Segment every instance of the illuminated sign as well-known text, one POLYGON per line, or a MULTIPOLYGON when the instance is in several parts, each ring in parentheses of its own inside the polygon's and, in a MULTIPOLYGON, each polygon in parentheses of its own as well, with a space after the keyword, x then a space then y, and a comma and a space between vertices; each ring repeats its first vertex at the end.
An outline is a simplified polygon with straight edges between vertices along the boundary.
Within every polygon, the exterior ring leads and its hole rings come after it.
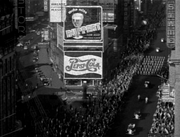
POLYGON ((64 22, 65 18, 65 10, 66 0, 50 0, 50 22, 64 22))
POLYGON ((167 4, 165 5, 167 5, 166 10, 166 25, 167 23, 166 28, 166 33, 167 41, 166 41, 168 49, 169 48, 175 48, 175 0, 167 0, 167 4))
POLYGON ((84 78, 101 79, 102 77, 102 52, 65 52, 64 59, 64 78, 67 79, 80 79, 84 78))
POLYGON ((34 21, 36 19, 33 17, 26 17, 26 21, 34 21))
POLYGON ((18 34, 21 35, 26 35, 26 23, 25 12, 26 14, 25 9, 25 0, 18 0, 17 3, 17 17, 18 25, 17 23, 18 27, 17 25, 18 29, 18 34))
POLYGON ((66 20, 64 23, 64 40, 67 41, 73 41, 84 42, 94 41, 98 41, 102 42, 103 38, 103 31, 102 26, 103 28, 102 21, 102 7, 100 6, 66 6, 66 20))
POLYGON ((113 12, 109 12, 107 11, 105 12, 104 10, 103 15, 103 22, 114 22, 114 18, 115 16, 113 12))

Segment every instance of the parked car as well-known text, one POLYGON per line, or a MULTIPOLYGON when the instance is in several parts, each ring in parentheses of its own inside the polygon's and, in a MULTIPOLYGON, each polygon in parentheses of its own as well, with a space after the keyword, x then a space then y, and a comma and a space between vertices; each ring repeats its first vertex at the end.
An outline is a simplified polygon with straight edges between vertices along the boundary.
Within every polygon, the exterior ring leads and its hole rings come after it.
POLYGON ((165 39, 163 38, 161 38, 161 42, 164 43, 165 41, 165 39))
POLYGON ((30 30, 30 33, 35 32, 37 31, 35 30, 30 30))
POLYGON ((156 49, 156 52, 160 52, 160 48, 158 46, 156 49))

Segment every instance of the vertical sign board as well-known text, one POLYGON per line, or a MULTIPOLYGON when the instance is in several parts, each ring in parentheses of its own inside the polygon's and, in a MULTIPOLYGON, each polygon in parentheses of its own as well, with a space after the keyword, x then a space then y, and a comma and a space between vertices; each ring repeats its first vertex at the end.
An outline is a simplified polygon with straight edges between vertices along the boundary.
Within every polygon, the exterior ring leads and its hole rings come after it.
POLYGON ((167 46, 167 47, 172 49, 175 48, 175 0, 167 0, 166 3, 167 1, 166 7, 167 5, 166 10, 166 25, 167 23, 166 28, 166 34, 167 42, 166 40, 167 46))
POLYGON ((47 12, 48 10, 48 0, 44 0, 44 11, 47 12))
POLYGON ((92 46, 99 46, 103 47, 103 33, 102 14, 102 7, 100 6, 66 6, 66 19, 64 23, 64 46, 75 46, 79 44, 85 46, 89 47, 92 46))
POLYGON ((71 52, 67 51, 69 52, 64 52, 64 79, 102 79, 103 68, 102 57, 103 59, 102 52, 71 52))
POLYGON ((57 23, 57 47, 62 50, 63 50, 63 36, 64 32, 62 31, 64 31, 63 26, 57 23))
POLYGON ((123 22, 124 30, 124 31, 127 35, 128 31, 128 26, 129 28, 128 19, 128 4, 129 0, 124 0, 124 24, 123 22))
POLYGON ((54 23, 59 22, 64 22, 65 18, 65 10, 66 0, 50 0, 50 22, 56 22, 54 23))
POLYGON ((18 27, 18 34, 21 35, 26 35, 26 21, 25 12, 26 14, 25 7, 25 0, 17 0, 17 17, 18 25, 17 23, 18 27))
POLYGON ((117 4, 115 1, 115 0, 111 1, 108 1, 108 4, 107 1, 105 2, 106 1, 102 1, 103 5, 101 5, 103 9, 103 22, 109 23, 107 22, 113 23, 115 18, 115 13, 114 15, 115 11, 115 8, 117 4))

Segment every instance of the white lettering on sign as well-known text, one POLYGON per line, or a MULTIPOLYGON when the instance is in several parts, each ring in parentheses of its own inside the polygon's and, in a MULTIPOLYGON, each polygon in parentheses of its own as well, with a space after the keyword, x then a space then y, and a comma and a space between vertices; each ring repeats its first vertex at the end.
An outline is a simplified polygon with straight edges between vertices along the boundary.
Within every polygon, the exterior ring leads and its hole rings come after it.
POLYGON ((101 24, 99 23, 94 23, 96 24, 92 24, 84 26, 83 26, 77 29, 75 28, 70 30, 66 30, 66 37, 69 38, 77 36, 77 34, 84 34, 97 31, 101 30, 101 24))
POLYGON ((18 5, 17 9, 17 13, 18 17, 17 15, 18 19, 17 17, 18 25, 18 31, 19 35, 25 35, 26 31, 25 20, 26 22, 25 16, 25 12, 24 14, 25 10, 25 0, 18 0, 17 5, 18 3, 17 7, 18 5))
POLYGON ((91 55, 83 55, 85 56, 75 57, 65 56, 64 59, 64 72, 72 75, 80 75, 90 73, 94 73, 102 75, 102 58, 97 56, 91 55))
POLYGON ((167 1, 167 5, 166 12, 167 10, 166 15, 167 13, 166 22, 167 26, 166 27, 166 32, 167 40, 166 44, 167 42, 167 47, 170 48, 174 48, 175 46, 175 0, 169 0, 167 1))
POLYGON ((72 71, 70 70, 79 71, 83 71, 87 70, 92 72, 96 72, 99 68, 100 70, 100 64, 96 62, 96 60, 97 59, 93 58, 86 60, 81 60, 76 58, 72 58, 69 60, 70 64, 69 66, 66 66, 66 71, 72 71))
POLYGON ((65 19, 66 18, 65 11, 66 0, 50 0, 50 9, 49 7, 50 11, 49 9, 50 13, 50 22, 57 22, 55 23, 59 22, 63 22, 65 19))

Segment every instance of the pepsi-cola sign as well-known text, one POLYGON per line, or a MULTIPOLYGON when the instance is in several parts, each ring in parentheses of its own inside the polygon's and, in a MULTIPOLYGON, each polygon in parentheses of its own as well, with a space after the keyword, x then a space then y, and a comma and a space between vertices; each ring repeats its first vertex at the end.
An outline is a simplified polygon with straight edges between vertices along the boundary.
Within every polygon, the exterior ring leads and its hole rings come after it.
POLYGON ((100 52, 95 53, 91 52, 65 52, 64 59, 64 73, 65 79, 74 78, 101 78, 102 76, 102 53, 100 52))

